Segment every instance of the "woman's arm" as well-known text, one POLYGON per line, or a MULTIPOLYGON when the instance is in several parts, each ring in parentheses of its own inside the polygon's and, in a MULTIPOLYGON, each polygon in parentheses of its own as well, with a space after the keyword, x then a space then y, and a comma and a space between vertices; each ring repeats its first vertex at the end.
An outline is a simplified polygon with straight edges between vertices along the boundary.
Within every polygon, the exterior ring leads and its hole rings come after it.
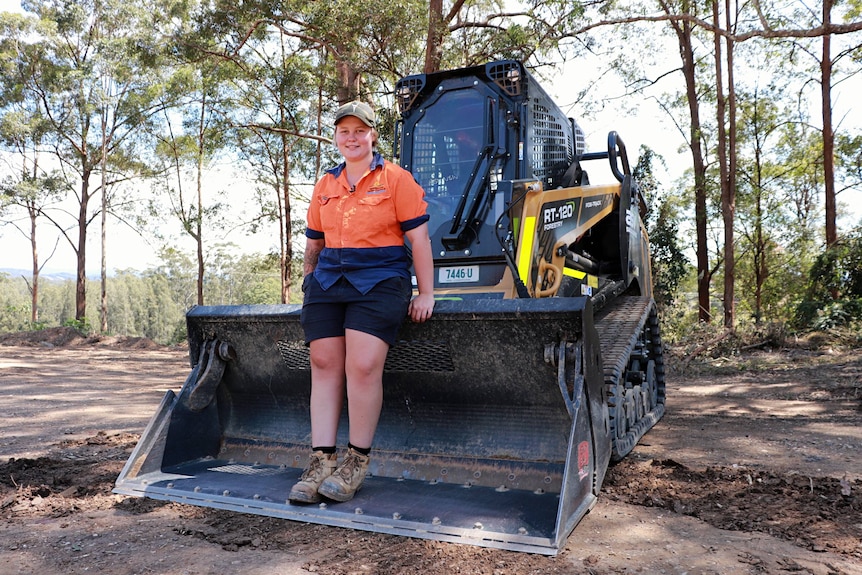
POLYGON ((304 275, 307 275, 313 272, 318 262, 319 255, 325 244, 325 239, 316 239, 306 238, 306 244, 304 256, 304 275))
POLYGON ((413 265, 417 281, 418 295, 411 300, 408 311, 412 321, 421 323, 431 317, 434 306, 434 297, 433 293, 434 279, 433 257, 427 222, 406 232, 412 248, 413 265))

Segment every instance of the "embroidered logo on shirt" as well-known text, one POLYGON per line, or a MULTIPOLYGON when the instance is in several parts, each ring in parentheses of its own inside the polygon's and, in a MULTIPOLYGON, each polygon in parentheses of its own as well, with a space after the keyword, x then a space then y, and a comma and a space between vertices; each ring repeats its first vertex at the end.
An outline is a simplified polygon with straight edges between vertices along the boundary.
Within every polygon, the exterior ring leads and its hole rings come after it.
POLYGON ((369 188, 365 195, 375 195, 387 192, 386 187, 378 182, 369 188))

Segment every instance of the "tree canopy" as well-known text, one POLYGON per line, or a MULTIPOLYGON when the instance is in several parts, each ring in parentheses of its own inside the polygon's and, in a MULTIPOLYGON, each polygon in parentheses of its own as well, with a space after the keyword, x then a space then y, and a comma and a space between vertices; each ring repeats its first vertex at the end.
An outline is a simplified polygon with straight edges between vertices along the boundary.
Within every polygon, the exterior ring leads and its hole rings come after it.
MULTIPOLYGON (((584 124, 595 110, 621 102, 633 112, 645 100, 655 101, 685 141, 692 167, 678 182, 664 177, 650 142, 645 142, 641 176, 650 181, 656 280, 667 291, 667 304, 686 305, 695 320, 709 321, 720 307, 729 328, 739 321, 778 321, 789 318, 805 295, 806 278, 821 251, 852 233, 859 222, 842 199, 862 192, 861 118, 831 112, 843 109, 833 95, 859 80, 862 61, 862 5, 858 0, 792 5, 761 1, 750 4, 681 1, 572 3, 567 1, 505 2, 498 0, 319 2, 311 0, 247 1, 158 0, 150 3, 109 0, 24 0, 24 14, 0 13, 0 65, 4 79, 0 94, 0 140, 3 152, 1 232, 24 235, 31 244, 30 323, 39 322, 39 273, 57 245, 74 251, 77 263, 73 321, 86 322, 93 316, 86 272, 93 245, 102 249, 102 330, 112 326, 106 265, 124 269, 123 247, 112 242, 118 227, 132 229, 170 261, 179 257, 194 271, 193 298, 178 298, 182 305, 221 302, 219 292, 208 289, 220 272, 226 247, 241 234, 266 234, 270 242, 253 267, 279 268, 276 302, 290 302, 296 255, 301 251, 304 207, 314 180, 336 159, 331 142, 331 114, 339 104, 358 97, 378 107, 383 151, 392 144, 397 122, 393 94, 395 80, 409 74, 470 65, 501 58, 521 59, 547 82, 582 58, 596 58, 603 64, 596 83, 573 77, 562 103, 584 124), (623 91, 602 88, 613 76, 623 91), (94 244, 96 222, 101 222, 101 238, 94 244), (696 291, 696 304, 682 293, 696 291)), ((256 302, 268 289, 244 294, 256 302)))

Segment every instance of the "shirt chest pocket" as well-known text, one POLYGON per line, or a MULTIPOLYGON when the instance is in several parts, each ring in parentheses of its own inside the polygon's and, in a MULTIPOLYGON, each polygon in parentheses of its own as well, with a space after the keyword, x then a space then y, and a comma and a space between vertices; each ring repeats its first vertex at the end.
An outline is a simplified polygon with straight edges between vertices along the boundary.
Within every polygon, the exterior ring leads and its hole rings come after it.
POLYGON ((379 193, 360 197, 357 202, 355 214, 363 225, 374 226, 370 229, 380 230, 379 229, 397 224, 397 220, 393 198, 390 193, 379 193))
POLYGON ((337 195, 322 195, 318 197, 319 207, 319 218, 324 232, 328 240, 336 241, 340 234, 341 222, 344 201, 346 197, 337 195))
POLYGON ((388 245, 394 240, 388 236, 395 230, 399 229, 394 201, 391 192, 382 192, 362 195, 350 193, 321 199, 321 215, 326 236, 332 240, 335 245, 358 247, 376 246, 382 242, 388 245), (387 238, 384 242, 383 237, 387 238))
POLYGON ((370 206, 372 207, 384 204, 384 202, 391 202, 391 195, 387 193, 386 194, 380 193, 382 194, 367 195, 361 198, 358 203, 362 206, 370 206))
POLYGON ((340 195, 321 195, 318 197, 318 201, 321 207, 327 206, 328 207, 334 207, 338 201, 342 196, 340 195))

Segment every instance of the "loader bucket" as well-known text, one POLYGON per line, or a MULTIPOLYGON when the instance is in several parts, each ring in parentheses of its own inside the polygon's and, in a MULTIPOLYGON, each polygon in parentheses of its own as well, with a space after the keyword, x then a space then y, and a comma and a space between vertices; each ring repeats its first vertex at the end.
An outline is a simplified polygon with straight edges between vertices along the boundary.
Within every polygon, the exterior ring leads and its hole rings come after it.
MULTIPOLYGON (((601 356, 588 298, 550 298, 546 299, 482 299, 438 302, 433 318, 422 325, 405 321, 397 345, 390 350, 384 374, 384 403, 366 483, 350 502, 292 505, 286 497, 307 463, 310 446, 309 396, 310 378, 308 355, 299 321, 299 306, 251 306, 195 307, 187 315, 192 371, 179 393, 168 392, 117 480, 116 493, 356 529, 550 555, 556 554, 577 523, 593 505, 611 455, 607 408, 602 397, 601 356)), ((347 445, 346 412, 339 427, 339 446, 347 445)))

